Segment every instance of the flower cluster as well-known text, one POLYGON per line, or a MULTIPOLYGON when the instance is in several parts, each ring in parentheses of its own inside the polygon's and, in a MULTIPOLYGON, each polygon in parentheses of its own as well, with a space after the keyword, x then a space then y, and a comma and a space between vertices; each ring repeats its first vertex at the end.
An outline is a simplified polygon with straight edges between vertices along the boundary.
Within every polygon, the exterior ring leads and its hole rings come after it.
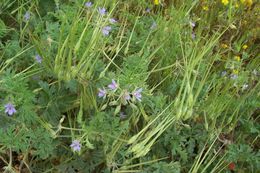
MULTIPOLYGON (((102 27, 101 31, 104 37, 105 36, 109 36, 110 32, 112 31, 112 27, 108 25, 107 25, 103 27, 102 27)), ((107 12, 106 8, 102 7, 98 7, 97 10, 98 14, 102 17, 104 17, 107 13, 107 12)), ((114 18, 110 18, 108 19, 109 23, 113 24, 117 23, 117 20, 114 18)), ((90 2, 86 2, 85 5, 86 8, 91 8, 93 5, 93 3, 89 1, 90 2)))
POLYGON ((159 5, 159 0, 154 0, 154 5, 159 5))
POLYGON ((225 49, 229 47, 226 43, 222 43, 221 46, 221 47, 225 49))
POLYGON ((221 0, 222 4, 226 6, 227 4, 228 6, 229 1, 230 0, 221 0))
MULTIPOLYGON (((238 71, 239 70, 233 69, 230 75, 230 79, 235 80, 238 78, 238 71)), ((221 77, 223 77, 227 76, 228 71, 227 73, 227 71, 222 71, 221 73, 221 77)))
POLYGON ((248 44, 247 46, 246 44, 242 46, 243 50, 246 50, 248 48, 248 44))
POLYGON ((240 56, 234 56, 234 60, 239 62, 241 60, 240 56))
MULTIPOLYGON (((125 90, 120 90, 121 94, 119 95, 123 103, 126 103, 131 100, 134 101, 138 100, 137 101, 141 102, 142 98, 142 93, 143 89, 142 88, 138 88, 131 92, 128 92, 130 91, 123 89, 125 90)), ((109 94, 110 92, 114 93, 119 89, 119 85, 113 78, 111 82, 107 87, 108 88, 103 87, 102 90, 100 87, 98 90, 98 97, 101 98, 105 99, 109 94)))

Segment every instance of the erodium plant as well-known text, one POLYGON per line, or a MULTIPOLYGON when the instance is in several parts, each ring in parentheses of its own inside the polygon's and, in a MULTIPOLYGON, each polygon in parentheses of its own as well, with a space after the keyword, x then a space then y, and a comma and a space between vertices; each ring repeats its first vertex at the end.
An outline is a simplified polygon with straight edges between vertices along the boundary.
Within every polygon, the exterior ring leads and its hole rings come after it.
POLYGON ((177 173, 258 172, 260 163, 259 144, 259 78, 260 74, 259 47, 259 30, 257 17, 259 4, 253 0, 218 0, 214 1, 202 0, 171 1, 167 0, 131 0, 127 1, 107 0, 69 0, 65 1, 55 0, 36 1, 24 0, 15 1, 1 0, 0 9, 0 172, 72 173, 77 172, 131 173, 135 172, 150 173, 177 173))

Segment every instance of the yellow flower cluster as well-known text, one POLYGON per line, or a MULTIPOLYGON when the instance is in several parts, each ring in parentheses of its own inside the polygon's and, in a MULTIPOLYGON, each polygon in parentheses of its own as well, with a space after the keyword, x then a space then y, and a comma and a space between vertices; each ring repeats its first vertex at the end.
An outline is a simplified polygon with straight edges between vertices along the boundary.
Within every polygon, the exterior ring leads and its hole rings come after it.
POLYGON ((208 6, 204 6, 202 7, 204 11, 208 11, 209 9, 209 7, 208 6))
POLYGON ((240 56, 235 56, 234 59, 239 62, 241 60, 240 56))
MULTIPOLYGON (((251 7, 253 3, 253 0, 240 0, 240 2, 246 6, 251 7)), ((227 5, 229 4, 229 0, 221 0, 221 3, 226 6, 227 5)), ((239 7, 239 3, 237 1, 235 4, 236 9, 237 8, 239 7)))
POLYGON ((235 73, 236 75, 240 72, 236 69, 233 69, 232 73, 233 72, 234 75, 235 73))
POLYGON ((229 0, 221 0, 222 4, 227 5, 229 2, 229 0))
POLYGON ((225 49, 228 48, 228 45, 224 43, 223 44, 222 42, 221 47, 225 49))
POLYGON ((248 45, 245 44, 245 46, 244 44, 242 48, 245 50, 248 48, 248 45))
POLYGON ((159 5, 159 0, 154 0, 154 5, 159 5))

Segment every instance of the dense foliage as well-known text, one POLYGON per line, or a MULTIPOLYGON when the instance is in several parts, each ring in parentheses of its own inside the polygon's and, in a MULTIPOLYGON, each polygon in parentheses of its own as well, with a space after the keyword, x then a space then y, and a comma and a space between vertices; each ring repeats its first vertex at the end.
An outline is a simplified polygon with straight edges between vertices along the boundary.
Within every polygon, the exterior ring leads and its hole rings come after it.
POLYGON ((259 43, 260 33, 259 12, 260 4, 253 0, 171 0, 137 0, 120 1, 114 0, 95 0, 91 1, 77 0, 0 0, 0 156, 0 172, 43 173, 51 172, 70 173, 78 172, 101 173, 131 173, 135 172, 152 173, 206 173, 223 172, 254 173, 260 170, 259 134, 260 130, 260 95, 259 84, 260 70, 259 43))

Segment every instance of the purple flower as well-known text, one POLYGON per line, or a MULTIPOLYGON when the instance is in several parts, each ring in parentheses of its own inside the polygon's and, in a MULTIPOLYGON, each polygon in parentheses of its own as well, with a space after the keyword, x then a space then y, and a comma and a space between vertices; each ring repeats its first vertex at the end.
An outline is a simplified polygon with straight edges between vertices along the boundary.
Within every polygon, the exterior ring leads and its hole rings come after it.
POLYGON ((151 29, 155 29, 157 26, 156 22, 153 22, 150 28, 151 29))
POLYGON ((103 26, 102 32, 104 36, 108 36, 112 28, 109 26, 105 26, 104 28, 103 26))
POLYGON ((99 90, 98 95, 99 98, 101 98, 105 99, 107 92, 105 89, 97 89, 99 90))
POLYGON ((190 24, 193 29, 196 25, 195 22, 192 22, 191 20, 190 24))
POLYGON ((116 21, 118 20, 113 19, 115 18, 111 18, 110 17, 109 22, 113 24, 118 22, 116 21))
POLYGON ((139 101, 141 101, 142 96, 141 93, 143 89, 141 88, 138 89, 132 93, 135 98, 139 101))
POLYGON ((6 113, 10 116, 14 114, 15 112, 16 114, 16 110, 13 104, 9 103, 4 106, 5 108, 5 113, 6 113))
POLYGON ((35 57, 35 59, 38 63, 42 63, 42 59, 40 55, 37 54, 35 57))
POLYGON ((112 90, 116 90, 118 88, 118 84, 116 83, 114 79, 112 79, 112 83, 108 85, 108 88, 112 90))
POLYGON ((30 12, 28 11, 27 10, 23 17, 25 21, 28 21, 30 18, 30 12))
POLYGON ((106 14, 106 9, 104 7, 100 8, 102 7, 98 7, 98 11, 101 16, 102 14, 102 16, 106 14))
POLYGON ((226 71, 222 71, 221 74, 222 78, 224 76, 226 76, 227 72, 226 71))
POLYGON ((151 11, 151 9, 150 8, 146 8, 145 12, 148 13, 152 12, 151 11))
POLYGON ((74 140, 70 146, 71 147, 73 151, 80 151, 81 149, 81 145, 79 141, 78 140, 74 140))
POLYGON ((236 80, 238 77, 238 75, 236 74, 231 74, 230 77, 231 79, 236 80))
POLYGON ((89 8, 92 7, 93 3, 89 1, 90 2, 86 2, 85 5, 85 7, 89 8))

